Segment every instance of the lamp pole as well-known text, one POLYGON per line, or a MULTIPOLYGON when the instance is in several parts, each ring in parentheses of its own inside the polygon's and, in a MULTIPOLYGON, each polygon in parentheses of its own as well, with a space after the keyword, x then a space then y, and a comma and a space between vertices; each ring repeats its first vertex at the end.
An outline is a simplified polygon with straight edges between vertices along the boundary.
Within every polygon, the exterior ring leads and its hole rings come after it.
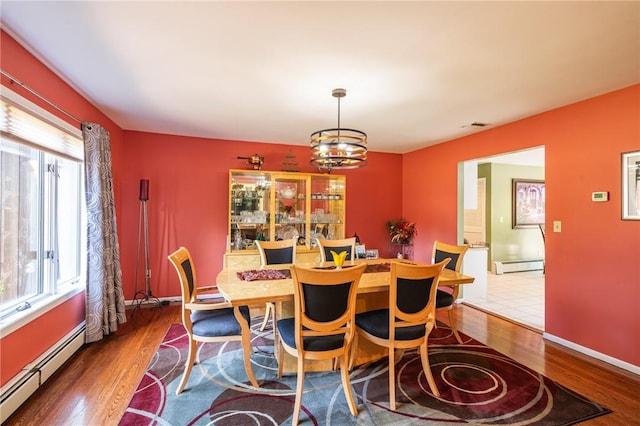
POLYGON ((160 300, 153 295, 150 287, 151 273, 149 258, 149 237, 148 226, 147 203, 149 196, 149 179, 141 179, 139 197, 140 202, 139 209, 139 215, 138 238, 135 277, 135 292, 133 301, 137 303, 136 309, 140 307, 144 303, 153 299, 158 306, 161 306, 160 300), (144 264, 145 286, 144 290, 137 291, 138 285, 140 258, 140 250, 142 233, 144 236, 144 264))

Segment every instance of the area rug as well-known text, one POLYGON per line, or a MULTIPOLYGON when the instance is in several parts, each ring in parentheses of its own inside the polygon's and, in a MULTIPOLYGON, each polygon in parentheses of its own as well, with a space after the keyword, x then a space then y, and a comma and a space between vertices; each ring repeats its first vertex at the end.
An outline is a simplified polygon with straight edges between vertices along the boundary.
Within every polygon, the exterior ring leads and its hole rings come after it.
MULTIPOLYGON (((350 414, 341 385, 339 371, 306 373, 300 425, 410 425, 419 424, 442 425, 469 424, 500 425, 570 425, 609 413, 607 409, 558 384, 538 373, 464 335, 464 344, 457 344, 450 330, 442 324, 430 336, 430 360, 434 377, 441 394, 438 398, 431 393, 422 370, 419 354, 415 351, 406 352, 397 365, 396 411, 390 409, 388 399, 388 364, 385 359, 355 368, 350 375, 359 413, 356 418, 350 414)), ((297 376, 293 373, 285 374, 279 381, 273 350, 273 333, 269 328, 260 333, 261 318, 254 318, 252 326, 254 352, 251 356, 253 370, 261 388, 253 388, 246 379, 240 343, 210 343, 199 346, 196 362, 184 391, 178 396, 175 391, 183 372, 188 340, 182 324, 171 325, 120 421, 120 425, 268 425, 291 424, 297 376)))

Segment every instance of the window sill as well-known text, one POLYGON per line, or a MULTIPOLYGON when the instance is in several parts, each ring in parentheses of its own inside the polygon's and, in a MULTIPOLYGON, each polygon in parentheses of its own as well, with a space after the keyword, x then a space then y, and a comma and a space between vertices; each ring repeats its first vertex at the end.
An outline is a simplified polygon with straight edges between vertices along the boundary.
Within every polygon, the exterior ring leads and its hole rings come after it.
POLYGON ((85 290, 82 286, 76 285, 66 291, 53 295, 33 304, 31 308, 14 314, 0 322, 0 337, 1 339, 40 317, 51 310, 69 300, 81 292, 85 290))

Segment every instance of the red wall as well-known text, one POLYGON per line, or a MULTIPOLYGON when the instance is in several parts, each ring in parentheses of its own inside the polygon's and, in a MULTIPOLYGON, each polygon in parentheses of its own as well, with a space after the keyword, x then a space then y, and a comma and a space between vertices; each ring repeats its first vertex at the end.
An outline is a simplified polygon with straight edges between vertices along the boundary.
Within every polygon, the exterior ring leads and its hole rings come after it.
MULTIPOLYGON (((150 179, 150 192, 147 204, 149 225, 151 284, 152 293, 157 297, 181 295, 177 276, 167 260, 167 255, 182 245, 189 248, 196 264, 199 283, 213 283, 222 266, 228 229, 228 171, 233 168, 242 169, 247 168, 245 161, 236 158, 257 153, 265 158, 264 170, 280 170, 286 154, 290 149, 296 155, 300 172, 319 172, 308 164, 309 152, 308 147, 206 139, 139 132, 125 132, 125 151, 123 167, 116 176, 123 186, 122 213, 118 219, 121 238, 121 249, 125 298, 133 298, 139 215, 139 179, 150 179)), ((347 237, 357 233, 363 243, 372 248, 379 248, 383 256, 389 248, 385 222, 401 216, 402 155, 374 153, 369 153, 369 162, 366 168, 332 173, 347 175, 347 237)), ((140 274, 137 290, 144 289, 144 280, 140 274)))
POLYGON ((562 221, 562 233, 546 232, 546 255, 545 332, 640 367, 640 221, 621 221, 621 153, 640 149, 640 84, 453 141, 422 149, 404 156, 403 179, 403 212, 408 219, 417 222, 420 232, 415 241, 416 259, 428 260, 434 239, 457 241, 457 168, 458 162, 541 145, 545 145, 546 213, 548 225, 555 221, 562 221), (609 191, 611 201, 604 203, 591 202, 592 191, 609 191))
POLYGON ((36 320, 25 325, 18 330, 3 337, 0 343, 2 347, 2 381, 3 385, 12 378, 26 365, 39 357, 79 324, 85 320, 85 293, 81 292, 61 305, 51 310, 36 320))
MULTIPOLYGON (((357 232, 367 247, 378 247, 384 256, 389 241, 383 224, 401 216, 417 223, 416 258, 427 261, 434 238, 456 241, 457 162, 539 145, 546 146, 547 218, 563 221, 563 233, 547 233, 546 329, 549 333, 635 365, 640 365, 640 221, 620 221, 620 153, 640 149, 640 86, 635 86, 520 121, 404 155, 372 153, 368 167, 347 172, 347 235, 357 232), (591 191, 610 191, 611 202, 590 203, 591 191)), ((157 296, 179 294, 175 273, 169 273, 167 254, 181 244, 190 247, 196 260, 200 282, 212 282, 221 267, 226 234, 228 169, 244 166, 236 157, 258 153, 266 157, 265 169, 278 170, 289 148, 297 155, 301 171, 316 171, 307 166, 308 151, 305 147, 213 140, 123 131, 2 31, 0 59, 2 68, 80 119, 100 123, 111 132, 115 195, 126 298, 133 296, 139 206, 138 191, 139 179, 150 178, 149 220, 151 253, 152 289, 157 296)), ((3 337, 0 343, 0 384, 4 384, 24 367, 81 321, 85 314, 80 294, 23 329, 3 337), (26 354, 21 359, 11 354, 26 354)), ((58 112, 2 77, 1 83, 51 111, 58 112)), ((370 139, 371 148, 375 150, 375 139, 370 139)))
MULTIPOLYGON (((81 120, 99 123, 110 131, 114 168, 117 167, 122 154, 122 133, 121 129, 23 48, 16 41, 3 31, 0 31, 0 61, 2 69, 35 90, 46 98, 81 120)), ((23 328, 8 335, 3 335, 0 341, 0 385, 3 385, 17 374, 23 367, 37 358, 49 348, 51 344, 59 340, 84 320, 84 292, 47 313, 23 328)), ((2 85, 9 88, 73 125, 79 127, 78 123, 72 121, 65 115, 28 92, 17 84, 13 84, 3 75, 1 81, 2 85)), ((115 184, 116 209, 118 213, 120 187, 117 178, 115 184)))

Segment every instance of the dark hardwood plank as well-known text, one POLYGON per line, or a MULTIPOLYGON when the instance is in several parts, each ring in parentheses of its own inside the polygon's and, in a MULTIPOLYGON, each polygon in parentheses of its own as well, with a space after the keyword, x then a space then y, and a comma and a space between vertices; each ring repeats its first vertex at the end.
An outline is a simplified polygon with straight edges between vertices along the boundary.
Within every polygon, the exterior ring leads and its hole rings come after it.
POLYGON ((118 331, 99 342, 86 345, 70 360, 22 406, 7 420, 6 425, 117 425, 154 353, 157 349, 170 324, 181 322, 179 304, 158 308, 145 308, 137 310, 132 317, 132 311, 128 311, 128 322, 120 326, 118 331))
MULTIPOLYGON (((86 346, 64 366, 5 423, 8 425, 116 425, 125 409, 148 364, 171 323, 180 323, 180 310, 178 304, 159 308, 145 308, 140 310, 114 334, 97 343, 86 346)), ((587 422, 590 426, 639 424, 640 402, 640 377, 631 373, 542 339, 541 334, 467 306, 457 306, 459 330, 565 386, 613 410, 613 413, 587 422)), ((446 322, 446 315, 438 319, 446 322)))

